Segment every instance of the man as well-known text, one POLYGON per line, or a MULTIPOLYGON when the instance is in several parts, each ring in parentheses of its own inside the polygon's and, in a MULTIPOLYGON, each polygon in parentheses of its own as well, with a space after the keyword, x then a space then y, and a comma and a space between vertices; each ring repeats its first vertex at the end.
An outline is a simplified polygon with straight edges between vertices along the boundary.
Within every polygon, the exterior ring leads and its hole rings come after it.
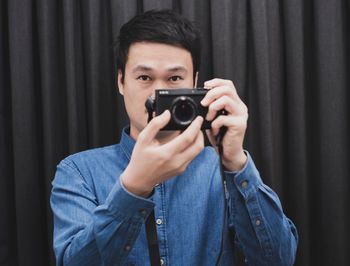
POLYGON ((215 137, 221 127, 226 127, 227 131, 222 141, 223 149, 222 161, 227 187, 227 221, 224 217, 224 203, 218 155, 212 147, 205 147, 201 127, 204 119, 199 116, 183 131, 159 131, 170 121, 171 115, 168 110, 148 122, 145 102, 157 89, 196 88, 199 66, 199 39, 197 31, 188 20, 170 11, 150 11, 135 17, 121 28, 117 53, 118 81, 119 92, 123 95, 131 126, 124 130, 119 144, 83 152, 68 157, 59 164, 53 184, 51 204, 54 215, 54 247, 58 265, 149 265, 150 260, 145 227, 145 221, 153 209, 155 214, 160 256, 162 265, 227 265, 233 265, 233 251, 236 247, 242 251, 249 265, 293 265, 298 237, 294 224, 284 215, 277 195, 263 183, 250 155, 242 149, 248 115, 246 106, 239 98, 232 81, 218 79, 208 80, 204 85, 208 92, 201 103, 209 109, 206 119, 211 122, 211 130, 206 134, 215 148, 215 137), (227 114, 216 117, 217 111, 226 109, 227 114), (234 232, 234 240, 229 237, 234 232))

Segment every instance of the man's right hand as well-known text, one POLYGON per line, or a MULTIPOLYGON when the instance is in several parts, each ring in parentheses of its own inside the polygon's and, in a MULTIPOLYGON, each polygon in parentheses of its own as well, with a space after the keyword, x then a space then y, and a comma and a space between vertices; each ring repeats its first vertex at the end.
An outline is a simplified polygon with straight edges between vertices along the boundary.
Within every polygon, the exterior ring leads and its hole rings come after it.
POLYGON ((189 163, 204 149, 204 139, 201 127, 203 121, 203 117, 197 117, 187 129, 173 139, 166 143, 162 144, 156 139, 158 132, 169 122, 171 117, 170 112, 167 110, 159 116, 153 118, 150 122, 138 136, 129 164, 122 175, 121 180, 125 188, 130 192, 136 195, 145 197, 149 196, 156 184, 161 183, 172 177, 184 172, 189 163))

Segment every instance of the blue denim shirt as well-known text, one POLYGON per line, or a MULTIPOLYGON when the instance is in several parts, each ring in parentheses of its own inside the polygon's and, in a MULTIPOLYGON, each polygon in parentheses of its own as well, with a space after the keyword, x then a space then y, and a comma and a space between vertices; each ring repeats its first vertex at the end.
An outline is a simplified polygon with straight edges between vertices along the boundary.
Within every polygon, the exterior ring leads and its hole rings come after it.
POLYGON ((67 157, 58 166, 52 189, 51 204, 54 216, 54 248, 58 265, 149 265, 149 257, 144 222, 153 208, 157 222, 157 230, 161 260, 164 265, 214 265, 220 253, 222 229, 227 236, 230 230, 235 229, 235 240, 225 236, 224 251, 221 265, 233 265, 233 247, 239 248, 243 253, 249 265, 293 265, 295 258, 298 238, 295 226, 284 214, 278 196, 263 183, 249 153, 247 163, 243 170, 237 173, 226 172, 228 199, 228 213, 227 228, 223 228, 223 212, 224 204, 218 157, 212 147, 206 147, 189 165, 184 173, 156 186, 151 197, 146 199, 132 194, 125 189, 119 179, 129 162, 135 142, 124 130, 120 144, 86 151, 67 157))

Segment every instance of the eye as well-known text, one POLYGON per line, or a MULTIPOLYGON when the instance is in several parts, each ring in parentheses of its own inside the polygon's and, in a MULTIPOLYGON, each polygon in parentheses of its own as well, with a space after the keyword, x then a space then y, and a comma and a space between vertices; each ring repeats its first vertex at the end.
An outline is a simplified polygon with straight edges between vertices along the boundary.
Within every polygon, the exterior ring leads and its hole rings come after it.
POLYGON ((179 81, 184 79, 180 76, 173 76, 168 79, 173 82, 179 81))
POLYGON ((149 76, 145 75, 139 75, 141 76, 137 77, 137 80, 146 81, 150 81, 151 79, 149 76))

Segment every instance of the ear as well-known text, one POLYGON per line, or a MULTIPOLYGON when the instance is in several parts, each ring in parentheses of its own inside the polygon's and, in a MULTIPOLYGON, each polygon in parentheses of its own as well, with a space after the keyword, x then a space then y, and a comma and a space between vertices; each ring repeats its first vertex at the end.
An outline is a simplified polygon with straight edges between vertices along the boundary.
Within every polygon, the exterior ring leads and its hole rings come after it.
POLYGON ((121 70, 118 70, 117 77, 117 84, 119 91, 120 94, 123 95, 124 91, 123 77, 122 72, 121 70))
POLYGON ((197 70, 195 77, 194 86, 194 88, 197 88, 197 85, 199 73, 197 70))

